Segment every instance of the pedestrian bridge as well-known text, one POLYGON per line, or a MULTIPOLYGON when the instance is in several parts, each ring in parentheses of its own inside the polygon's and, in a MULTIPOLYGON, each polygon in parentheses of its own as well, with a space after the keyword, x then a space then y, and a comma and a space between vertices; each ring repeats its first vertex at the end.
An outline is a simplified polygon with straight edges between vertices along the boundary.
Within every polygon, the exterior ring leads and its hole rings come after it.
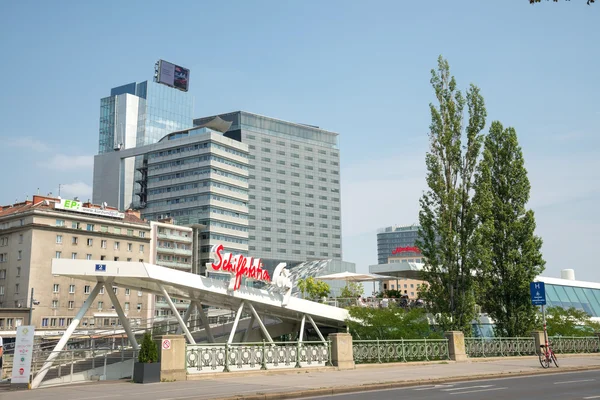
POLYGON ((318 326, 344 330, 348 316, 348 310, 291 296, 292 288, 296 282, 284 279, 289 275, 279 267, 272 282, 266 283, 264 288, 242 286, 234 290, 229 281, 211 278, 142 262, 53 259, 52 264, 52 275, 71 277, 95 283, 94 288, 32 383, 33 388, 37 387, 44 377, 46 371, 51 368, 56 354, 61 351, 102 288, 106 286, 106 290, 121 321, 134 351, 138 348, 134 332, 117 297, 110 287, 115 286, 137 290, 165 298, 179 324, 180 332, 184 333, 189 344, 196 344, 195 340, 187 325, 187 320, 193 312, 197 312, 209 343, 216 342, 202 306, 212 306, 237 312, 227 342, 232 343, 236 337, 245 343, 250 337, 256 323, 265 341, 273 343, 271 332, 279 336, 288 333, 297 333, 300 341, 304 338, 306 322, 310 323, 321 341, 326 342, 318 326), (190 305, 182 318, 179 313, 172 299, 189 301, 190 305), (279 329, 273 326, 267 327, 262 321, 266 316, 282 320, 279 329), (245 332, 238 332, 241 317, 245 310, 250 313, 250 320, 244 324, 245 332))

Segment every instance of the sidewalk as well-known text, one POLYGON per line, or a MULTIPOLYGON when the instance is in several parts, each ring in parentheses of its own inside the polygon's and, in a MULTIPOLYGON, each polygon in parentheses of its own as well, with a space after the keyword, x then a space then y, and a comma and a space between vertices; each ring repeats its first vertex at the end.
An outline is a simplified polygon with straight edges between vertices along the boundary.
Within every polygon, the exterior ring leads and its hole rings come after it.
POLYGON ((115 382, 99 382, 26 391, 0 391, 0 399, 39 400, 49 398, 64 400, 86 400, 116 398, 127 400, 141 400, 246 399, 250 400, 286 398, 314 395, 322 395, 374 389, 446 382, 471 379, 561 372, 591 369, 600 369, 600 353, 591 355, 559 355, 560 368, 542 369, 536 356, 481 359, 471 359, 465 363, 443 362, 359 365, 355 370, 338 371, 332 368, 324 368, 319 370, 301 369, 296 370, 238 373, 223 373, 204 377, 193 381, 162 383, 141 385, 123 381, 115 382))

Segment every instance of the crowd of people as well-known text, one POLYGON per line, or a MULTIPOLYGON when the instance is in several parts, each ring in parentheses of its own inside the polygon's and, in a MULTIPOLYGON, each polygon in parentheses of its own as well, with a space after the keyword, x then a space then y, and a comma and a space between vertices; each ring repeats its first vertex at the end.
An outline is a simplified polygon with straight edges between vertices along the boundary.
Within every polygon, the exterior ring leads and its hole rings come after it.
POLYGON ((410 299, 407 295, 403 295, 398 298, 393 296, 389 297, 385 294, 380 298, 375 296, 367 297, 359 296, 356 301, 356 305, 360 307, 383 308, 389 308, 398 307, 406 309, 414 308, 423 307, 423 300, 419 299, 410 299))

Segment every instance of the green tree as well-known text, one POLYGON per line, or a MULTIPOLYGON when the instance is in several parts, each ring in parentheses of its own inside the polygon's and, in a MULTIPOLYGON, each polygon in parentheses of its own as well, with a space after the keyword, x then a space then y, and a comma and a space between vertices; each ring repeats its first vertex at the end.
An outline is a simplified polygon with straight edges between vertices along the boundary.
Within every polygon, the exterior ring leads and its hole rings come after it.
POLYGON ((144 334, 142 342, 140 348, 138 356, 138 361, 141 363, 154 363, 158 361, 158 352, 156 343, 153 342, 151 334, 147 330, 144 334))
POLYGON ((314 279, 313 277, 309 277, 305 279, 300 279, 298 282, 298 287, 303 294, 303 298, 307 298, 314 301, 318 301, 323 297, 327 297, 330 292, 330 286, 326 283, 322 281, 314 279))
POLYGON ((349 311, 350 318, 346 321, 349 331, 356 340, 387 340, 400 339, 437 338, 442 336, 432 331, 425 310, 421 309, 412 309, 407 311, 399 308, 379 308, 351 307, 349 311))
POLYGON ((529 289, 529 285, 535 277, 543 272, 545 263, 541 253, 542 239, 534 235, 536 225, 533 211, 525 209, 530 195, 530 185, 522 151, 518 143, 516 131, 512 128, 504 128, 500 122, 494 121, 485 140, 483 158, 480 162, 476 178, 474 202, 479 222, 475 237, 476 247, 475 257, 479 263, 479 303, 495 322, 496 335, 510 337, 527 335, 533 328, 535 321, 536 307, 531 305, 529 289))
MULTIPOLYGON (((548 307, 546 310, 547 330, 549 336, 593 336, 595 332, 598 332, 599 324, 591 321, 590 317, 585 311, 576 309, 572 307, 568 309, 560 307, 548 307)), ((538 324, 541 324, 541 313, 540 315, 538 324)))
POLYGON ((473 234, 476 224, 471 198, 475 170, 483 138, 481 132, 485 126, 486 110, 479 88, 471 84, 465 99, 457 87, 455 79, 451 76, 448 62, 440 56, 438 60, 438 71, 432 70, 431 81, 439 106, 431 104, 430 149, 426 156, 428 190, 423 195, 420 201, 421 208, 419 214, 420 227, 417 245, 421 250, 425 263, 421 278, 429 283, 420 290, 420 295, 429 311, 435 316, 437 324, 444 330, 460 330, 470 333, 470 323, 474 316, 474 279, 472 273, 476 264, 473 255, 473 234), (466 102, 468 112, 468 120, 463 139, 463 110, 466 102))
POLYGON ((348 282, 344 288, 342 288, 341 293, 341 298, 350 298, 354 299, 357 298, 363 294, 364 290, 364 288, 362 284, 355 282, 348 282))

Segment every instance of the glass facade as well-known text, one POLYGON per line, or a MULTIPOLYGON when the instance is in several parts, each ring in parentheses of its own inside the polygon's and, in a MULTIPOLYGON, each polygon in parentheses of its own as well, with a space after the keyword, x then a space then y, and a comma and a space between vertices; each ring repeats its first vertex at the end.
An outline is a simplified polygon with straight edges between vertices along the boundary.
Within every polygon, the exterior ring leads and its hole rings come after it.
POLYGON ((111 89, 111 96, 101 99, 99 141, 99 154, 115 150, 115 133, 117 122, 131 126, 132 122, 128 121, 127 110, 118 111, 119 102, 125 105, 127 95, 136 96, 139 100, 137 107, 136 125, 135 146, 140 146, 155 143, 168 134, 175 131, 191 128, 193 124, 193 118, 194 98, 188 93, 160 84, 150 81, 145 81, 137 84, 132 83, 111 89))
POLYGON ((164 136, 172 132, 187 129, 193 127, 193 116, 194 100, 192 96, 185 92, 160 84, 150 81, 146 81, 139 84, 136 89, 136 95, 141 98, 138 117, 138 130, 136 146, 139 146, 156 143, 164 136))
MULTIPOLYGON (((393 251, 399 247, 410 247, 414 246, 418 237, 418 231, 419 227, 416 224, 411 226, 395 226, 384 228, 377 233, 378 264, 384 264, 388 263, 388 258, 394 256, 393 251)), ((420 257, 419 253, 404 252, 402 256, 411 256, 420 257)))
POLYGON ((545 285, 547 306, 557 306, 565 308, 573 307, 584 311, 592 317, 600 317, 600 289, 587 288, 579 287, 550 284, 546 283, 545 285))

